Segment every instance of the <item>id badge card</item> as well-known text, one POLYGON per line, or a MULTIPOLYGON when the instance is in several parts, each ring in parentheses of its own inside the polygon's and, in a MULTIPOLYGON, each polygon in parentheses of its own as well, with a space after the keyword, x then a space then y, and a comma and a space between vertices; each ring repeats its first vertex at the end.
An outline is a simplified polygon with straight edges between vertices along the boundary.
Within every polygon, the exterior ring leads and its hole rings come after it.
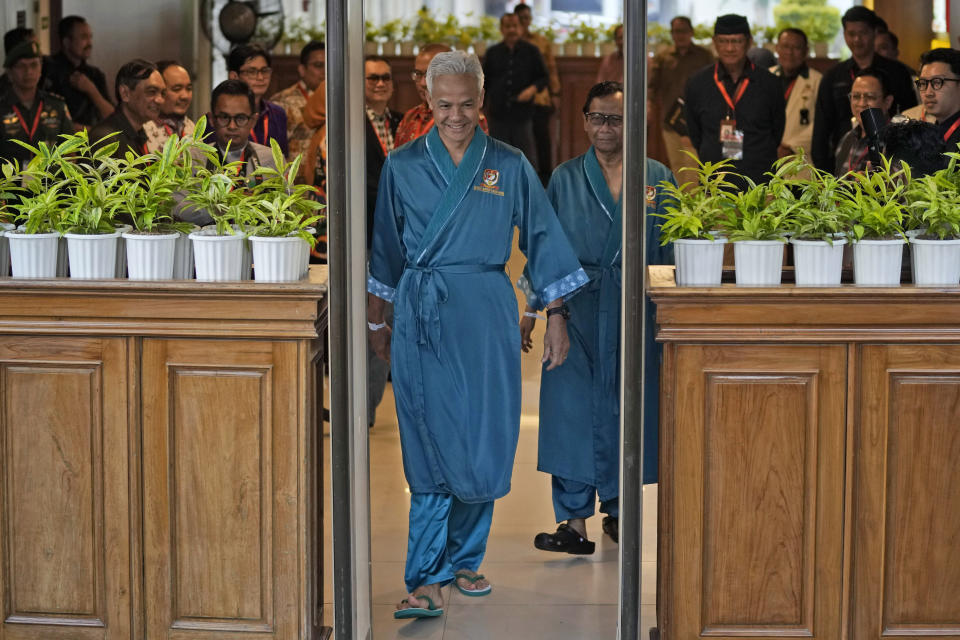
POLYGON ((744 135, 742 130, 737 129, 735 120, 730 118, 725 118, 720 125, 720 140, 722 147, 722 155, 723 159, 741 160, 743 156, 743 141, 744 135))

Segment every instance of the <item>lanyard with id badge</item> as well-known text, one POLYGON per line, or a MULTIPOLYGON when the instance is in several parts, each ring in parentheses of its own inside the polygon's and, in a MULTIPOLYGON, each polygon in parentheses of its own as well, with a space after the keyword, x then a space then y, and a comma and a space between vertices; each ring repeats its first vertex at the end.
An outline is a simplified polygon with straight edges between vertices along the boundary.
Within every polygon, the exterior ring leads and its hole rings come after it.
POLYGON ((729 108, 728 116, 720 121, 719 136, 722 147, 722 155, 723 159, 742 160, 743 156, 743 144, 744 134, 742 130, 738 129, 735 114, 736 106, 742 97, 750 82, 749 78, 741 77, 742 83, 738 82, 738 86, 735 97, 731 98, 725 87, 718 77, 719 63, 715 63, 714 80, 726 103, 729 108))

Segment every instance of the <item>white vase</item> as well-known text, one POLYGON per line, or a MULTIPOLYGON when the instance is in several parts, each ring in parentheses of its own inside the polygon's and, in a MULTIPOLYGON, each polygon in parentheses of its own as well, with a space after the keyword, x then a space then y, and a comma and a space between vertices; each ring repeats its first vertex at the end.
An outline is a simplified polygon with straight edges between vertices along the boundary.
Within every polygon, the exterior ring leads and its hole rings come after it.
POLYGON ((11 263, 11 273, 14 278, 51 278, 56 277, 58 252, 60 233, 54 232, 35 234, 27 234, 20 232, 6 232, 6 236, 9 242, 11 263))
POLYGON ((6 233, 15 229, 15 225, 8 223, 0 223, 0 277, 8 277, 10 274, 10 262, 9 241, 6 237, 6 233))
POLYGON ((722 275, 723 253, 727 238, 717 238, 713 240, 703 239, 683 239, 674 241, 674 248, 677 286, 719 286, 722 275))
POLYGON ((375 41, 365 41, 364 46, 364 56, 378 55, 378 49, 380 44, 375 41))
POLYGON ((784 243, 778 240, 749 240, 734 242, 736 285, 741 286, 778 286, 781 282, 784 243))
POLYGON ((822 240, 807 240, 791 238, 790 242, 793 247, 795 274, 795 281, 797 286, 839 286, 841 281, 844 246, 847 242, 845 238, 835 238, 832 244, 822 240))
POLYGON ((116 262, 116 278, 125 278, 127 273, 126 242, 123 234, 133 231, 132 225, 126 224, 119 224, 114 226, 120 233, 117 243, 116 262))
POLYGON ((415 42, 411 40, 405 40, 400 42, 400 56, 414 56, 415 46, 415 42))
POLYGON ((226 235, 221 236, 209 230, 203 230, 189 234, 193 245, 194 256, 196 271, 196 279, 202 281, 236 281, 241 280, 241 262, 243 255, 244 236, 240 234, 226 235))
POLYGON ((563 55, 569 57, 575 57, 580 55, 580 42, 563 42, 563 55))
POLYGON ((854 242, 854 283, 861 286, 899 286, 900 282, 902 261, 902 254, 905 241, 901 239, 887 240, 873 240, 867 239, 854 242))
POLYGON ((581 48, 582 56, 587 57, 597 57, 597 44, 594 42, 583 42, 581 48))
MULTIPOLYGON (((178 237, 175 244, 173 274, 173 279, 194 279, 195 268, 193 250, 193 245, 187 233, 182 233, 178 232, 178 237)), ((199 230, 199 227, 194 226, 194 231, 199 230)))
POLYGON ((168 280, 173 278, 173 272, 175 245, 179 234, 175 232, 163 234, 124 233, 127 244, 128 278, 132 280, 168 280))
POLYGON ((921 286, 947 286, 956 287, 960 282, 960 239, 941 240, 913 238, 910 243, 911 263, 914 284, 921 286))
POLYGON ((396 56, 397 52, 397 42, 392 40, 385 40, 382 45, 382 55, 386 57, 391 57, 396 56))
POLYGON ((75 279, 111 279, 116 277, 116 261, 117 241, 120 235, 119 231, 107 234, 83 234, 67 233, 63 235, 67 242, 70 267, 70 278, 75 279))
POLYGON ((304 248, 310 246, 300 237, 266 237, 250 236, 250 242, 252 246, 255 280, 269 282, 286 282, 297 281, 302 277, 304 248))

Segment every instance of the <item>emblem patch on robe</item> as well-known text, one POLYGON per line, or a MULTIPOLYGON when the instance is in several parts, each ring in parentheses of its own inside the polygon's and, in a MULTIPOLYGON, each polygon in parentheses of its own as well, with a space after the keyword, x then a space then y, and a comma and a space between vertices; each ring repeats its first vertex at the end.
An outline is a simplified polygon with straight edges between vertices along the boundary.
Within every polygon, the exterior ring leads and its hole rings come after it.
POLYGON ((646 201, 651 204, 655 202, 656 196, 656 186, 646 186, 646 201))
POLYGON ((473 189, 480 192, 503 196, 504 193, 497 185, 500 175, 498 170, 490 169, 485 169, 483 173, 482 184, 474 186, 473 189))

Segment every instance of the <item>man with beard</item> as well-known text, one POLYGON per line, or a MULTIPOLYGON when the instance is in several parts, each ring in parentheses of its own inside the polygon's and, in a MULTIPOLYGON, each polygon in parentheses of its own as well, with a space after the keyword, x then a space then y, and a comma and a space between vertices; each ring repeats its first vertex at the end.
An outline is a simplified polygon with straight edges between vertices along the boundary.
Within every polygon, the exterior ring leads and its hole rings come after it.
POLYGON ((58 25, 58 33, 60 40, 60 51, 49 58, 44 70, 47 85, 52 93, 63 96, 75 124, 90 127, 107 117, 114 111, 114 107, 107 98, 106 76, 99 68, 89 65, 87 61, 91 57, 93 35, 90 25, 80 16, 71 15, 61 19, 58 25))
POLYGON ((192 103, 193 87, 189 72, 175 61, 162 61, 157 63, 157 68, 163 78, 165 85, 163 95, 164 99, 158 118, 143 124, 147 139, 147 149, 152 152, 162 149, 169 137, 174 134, 182 138, 192 134, 196 124, 186 115, 192 103))
POLYGON ((114 156, 122 158, 129 151, 138 155, 147 153, 147 141, 144 124, 157 118, 164 100, 163 96, 164 84, 163 78, 154 64, 142 59, 134 59, 121 67, 117 74, 115 85, 115 90, 118 106, 113 113, 89 131, 90 141, 97 142, 115 131, 119 134, 110 138, 108 143, 118 142, 118 147, 114 156))

